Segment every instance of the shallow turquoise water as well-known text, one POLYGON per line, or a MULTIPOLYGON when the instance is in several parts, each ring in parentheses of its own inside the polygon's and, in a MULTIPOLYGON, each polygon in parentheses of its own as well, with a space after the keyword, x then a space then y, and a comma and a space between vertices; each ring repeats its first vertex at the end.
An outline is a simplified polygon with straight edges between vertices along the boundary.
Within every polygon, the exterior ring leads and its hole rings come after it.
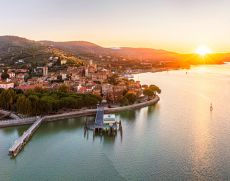
POLYGON ((117 115, 118 119, 121 119, 123 124, 123 132, 114 138, 108 137, 97 137, 93 138, 92 131, 85 135, 84 134, 83 124, 86 118, 65 120, 42 125, 25 148, 15 160, 8 157, 8 149, 17 137, 23 133, 27 126, 15 128, 0 129, 0 180, 40 180, 159 180, 230 180, 230 107, 229 103, 230 99, 230 65, 221 65, 216 66, 201 66, 192 68, 186 75, 186 70, 164 72, 152 74, 153 73, 147 73, 134 76, 143 83, 149 84, 153 83, 158 85, 162 88, 161 100, 157 105, 134 111, 123 112, 117 115), (213 112, 210 112, 209 107, 211 101, 214 107, 213 112))

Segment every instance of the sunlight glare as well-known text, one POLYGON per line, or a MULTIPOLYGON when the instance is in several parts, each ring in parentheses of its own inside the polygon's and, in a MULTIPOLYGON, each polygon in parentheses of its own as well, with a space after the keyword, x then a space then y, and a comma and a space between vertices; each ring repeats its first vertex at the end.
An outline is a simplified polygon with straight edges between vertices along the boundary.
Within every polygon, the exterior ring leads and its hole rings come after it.
POLYGON ((206 56, 204 55, 211 53, 211 51, 208 47, 204 46, 200 46, 196 49, 196 53, 202 56, 206 56))

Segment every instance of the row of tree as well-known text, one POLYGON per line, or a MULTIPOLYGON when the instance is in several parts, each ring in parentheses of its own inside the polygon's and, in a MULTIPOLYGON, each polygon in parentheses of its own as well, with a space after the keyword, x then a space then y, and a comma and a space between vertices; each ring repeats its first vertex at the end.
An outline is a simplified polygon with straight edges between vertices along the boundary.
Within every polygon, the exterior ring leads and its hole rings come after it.
POLYGON ((127 93, 121 98, 120 103, 123 107, 124 106, 130 105, 135 103, 138 97, 135 93, 129 92, 127 93))
POLYGON ((21 90, 7 89, 9 90, 0 90, 0 108, 3 109, 16 112, 21 114, 30 116, 37 115, 42 115, 56 112, 62 109, 77 109, 85 107, 94 107, 102 101, 101 97, 91 94, 79 94, 68 92, 64 90, 58 89, 60 90, 50 91, 41 89, 37 89, 24 92, 21 90))
POLYGON ((144 88, 143 93, 146 97, 147 95, 149 100, 150 98, 154 97, 157 93, 160 94, 161 93, 161 89, 157 86, 155 85, 151 85, 149 86, 145 85, 144 88))
MULTIPOLYGON (((161 89, 157 86, 156 85, 152 85, 148 86, 149 85, 144 85, 143 88, 143 95, 148 97, 148 99, 150 99, 156 96, 157 92, 159 94, 161 93, 161 89)), ((138 97, 135 93, 129 92, 128 92, 121 98, 120 103, 123 106, 134 104, 137 101, 138 97)))

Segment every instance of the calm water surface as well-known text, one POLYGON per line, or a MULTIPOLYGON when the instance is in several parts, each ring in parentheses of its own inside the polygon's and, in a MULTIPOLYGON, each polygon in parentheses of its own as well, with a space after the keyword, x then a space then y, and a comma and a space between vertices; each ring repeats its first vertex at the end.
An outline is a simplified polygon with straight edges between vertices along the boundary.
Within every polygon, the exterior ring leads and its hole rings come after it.
POLYGON ((116 115, 122 120, 123 126, 123 132, 114 138, 106 137, 93 137, 92 132, 84 135, 83 124, 86 118, 65 120, 42 125, 29 143, 16 159, 10 159, 7 155, 8 149, 15 139, 25 131, 29 126, 13 128, 0 129, 0 180, 21 180, 25 181, 30 180, 138 180, 230 180, 230 64, 225 65, 193 67, 186 75, 186 70, 175 71, 156 73, 148 73, 136 75, 135 79, 140 81, 144 84, 157 84, 162 88, 161 100, 156 106, 148 107, 139 110, 123 112, 116 115), (209 108, 211 101, 214 107, 213 112, 210 112, 209 108))

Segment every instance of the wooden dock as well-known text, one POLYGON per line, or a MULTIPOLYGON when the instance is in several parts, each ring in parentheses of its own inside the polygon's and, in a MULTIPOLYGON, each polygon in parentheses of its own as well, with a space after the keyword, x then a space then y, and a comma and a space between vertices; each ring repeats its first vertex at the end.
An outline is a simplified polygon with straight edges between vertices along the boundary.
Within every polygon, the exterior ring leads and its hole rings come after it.
POLYGON ((22 136, 17 139, 9 150, 9 155, 14 156, 12 157, 16 157, 18 154, 23 148, 32 136, 33 134, 38 128, 41 124, 43 120, 43 118, 39 117, 37 119, 28 130, 24 132, 22 136))

